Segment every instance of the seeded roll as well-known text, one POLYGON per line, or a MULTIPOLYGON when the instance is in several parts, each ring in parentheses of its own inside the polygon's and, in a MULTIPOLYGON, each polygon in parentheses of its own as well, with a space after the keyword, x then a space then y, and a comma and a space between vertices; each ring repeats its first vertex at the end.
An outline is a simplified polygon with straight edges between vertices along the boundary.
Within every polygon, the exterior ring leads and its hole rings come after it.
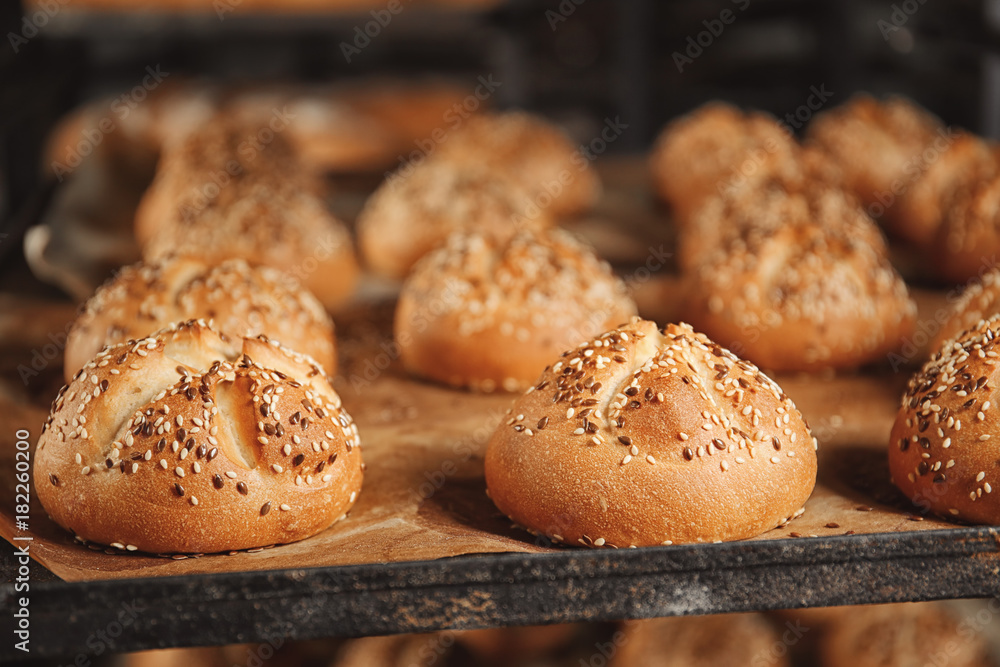
POLYGON ((574 146, 567 135, 543 118, 525 112, 513 111, 502 113, 486 113, 471 117, 449 134, 436 150, 435 159, 450 163, 461 169, 479 165, 502 181, 514 183, 528 193, 533 203, 555 218, 577 215, 588 211, 596 204, 601 192, 601 183, 591 164, 593 156, 574 146))
POLYGON ((212 266, 200 259, 187 257, 170 257, 160 262, 140 263, 126 267, 99 289, 85 305, 69 333, 66 344, 64 371, 67 382, 105 346, 143 338, 173 323, 202 318, 212 321, 214 327, 232 338, 264 334, 312 357, 332 376, 337 371, 333 323, 321 304, 292 277, 270 267, 252 267, 242 260, 234 259, 212 266))
POLYGON ((930 346, 933 351, 940 350, 946 342, 975 327, 982 321, 1000 313, 1000 269, 994 269, 984 273, 981 278, 973 281, 955 298, 955 292, 949 293, 949 301, 953 301, 950 315, 944 323, 930 346))
POLYGON ((485 170, 473 165, 460 168, 451 163, 432 159, 407 171, 400 172, 384 182, 368 201, 358 220, 359 245, 368 267, 381 276, 399 280, 406 277, 420 258, 443 243, 450 234, 461 231, 480 231, 498 236, 511 235, 522 229, 540 229, 553 225, 549 213, 533 205, 528 192, 515 183, 506 182, 485 170))
POLYGON ((564 353, 513 406, 490 440, 484 464, 489 494, 499 509, 519 525, 558 542, 589 547, 622 547, 736 540, 756 536, 800 514, 816 482, 816 442, 792 401, 767 376, 685 324, 669 326, 661 333, 652 322, 637 319, 564 353))
POLYGON ((909 381, 890 436, 889 457, 890 472, 895 485, 921 509, 947 518, 987 524, 1000 524, 1000 493, 993 495, 993 485, 1000 485, 996 472, 996 462, 1000 457, 1000 421, 996 407, 1000 378, 996 369, 997 337, 1000 332, 1000 316, 994 316, 946 343, 909 381))
POLYGON ((776 224, 747 225, 737 229, 689 275, 684 311, 693 325, 766 369, 780 371, 812 371, 830 368, 851 368, 873 361, 899 348, 915 324, 916 308, 903 281, 888 260, 885 243, 876 227, 860 209, 850 207, 838 191, 828 190, 807 199, 787 200, 771 212, 794 213, 795 217, 775 216, 776 224))
POLYGON ((957 192, 950 202, 949 209, 930 253, 938 275, 947 281, 959 283, 971 280, 995 268, 1000 251, 1000 174, 974 183, 969 183, 957 192))
POLYGON ((412 374, 454 386, 487 392, 497 390, 518 391, 530 386, 544 367, 563 350, 630 319, 637 310, 624 285, 591 250, 560 229, 538 233, 522 232, 512 237, 498 237, 480 233, 461 233, 450 236, 446 244, 423 259, 405 282, 396 308, 395 333, 404 366, 412 374))
POLYGON ((614 638, 621 649, 608 662, 609 667, 713 667, 762 666, 785 667, 790 664, 786 655, 787 647, 782 641, 779 632, 760 614, 726 614, 697 617, 678 617, 628 622, 624 630, 614 638))
POLYGON ((797 170, 797 147, 793 138, 769 115, 757 112, 746 113, 728 104, 714 102, 701 107, 666 126, 657 139, 650 158, 654 188, 672 208, 676 221, 682 228, 687 226, 701 206, 715 196, 746 189, 752 191, 771 178, 793 179, 797 170))
POLYGON ((158 261, 172 254, 198 257, 211 264, 238 257, 254 265, 263 265, 281 269, 299 279, 329 310, 339 307, 352 295, 359 272, 347 226, 330 213, 319 193, 320 187, 314 175, 301 167, 282 134, 272 133, 267 144, 259 140, 260 127, 239 125, 218 118, 192 134, 161 158, 156 177, 143 197, 136 214, 135 229, 145 261, 158 261))
POLYGON ((847 224, 879 253, 886 254, 886 246, 884 238, 853 197, 836 186, 808 176, 803 171, 802 178, 774 179, 762 183, 754 190, 744 189, 709 198, 693 217, 690 224, 680 230, 678 237, 678 262, 684 272, 690 272, 698 268, 733 236, 759 229, 777 229, 789 225, 814 223, 824 228, 836 228, 847 224))
POLYGON ((930 180, 927 187, 914 187, 931 161, 921 159, 925 150, 947 147, 948 132, 938 119, 907 99, 893 96, 883 101, 861 93, 842 105, 818 115, 808 127, 807 142, 824 150, 843 173, 845 184, 854 194, 895 232, 903 238, 923 244, 930 239, 939 220, 919 210, 919 205, 927 201, 926 193, 934 187, 930 180), (900 195, 911 190, 910 205, 901 206, 900 195), (916 212, 915 219, 907 216, 916 212))
POLYGON ((362 464, 358 431, 320 367, 309 357, 291 351, 264 337, 233 339, 194 320, 159 331, 150 337, 105 348, 60 392, 39 438, 34 465, 35 488, 47 513, 60 525, 86 541, 153 553, 200 553, 236 550, 297 541, 318 533, 345 515, 362 487, 362 464))

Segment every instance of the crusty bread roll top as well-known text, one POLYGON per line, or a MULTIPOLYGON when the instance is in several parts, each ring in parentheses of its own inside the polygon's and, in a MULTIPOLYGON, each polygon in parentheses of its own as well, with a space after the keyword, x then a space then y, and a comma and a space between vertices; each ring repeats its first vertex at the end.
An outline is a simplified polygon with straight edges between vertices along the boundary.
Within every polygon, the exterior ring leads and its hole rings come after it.
POLYGON ((82 539, 126 549, 153 552, 212 552, 248 548, 300 540, 324 529, 347 512, 361 488, 362 468, 358 431, 318 364, 263 337, 234 340, 193 320, 161 331, 148 338, 108 347, 82 369, 57 398, 38 442, 34 470, 35 488, 49 516, 82 539))
POLYGON ((623 547, 743 539, 776 527, 800 511, 814 486, 816 474, 816 443, 792 401, 758 369, 684 325, 668 325, 662 334, 651 321, 635 320, 564 353, 513 406, 489 443, 485 464, 487 487, 497 507, 521 526, 571 545, 623 547))

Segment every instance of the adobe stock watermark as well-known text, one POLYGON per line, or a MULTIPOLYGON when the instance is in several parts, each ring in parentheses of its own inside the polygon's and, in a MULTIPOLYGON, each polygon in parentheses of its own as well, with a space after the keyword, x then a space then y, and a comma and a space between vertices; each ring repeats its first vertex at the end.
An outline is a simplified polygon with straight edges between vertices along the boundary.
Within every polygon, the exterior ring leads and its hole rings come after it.
POLYGON ((365 360, 360 373, 352 373, 349 379, 352 390, 357 394, 363 391, 379 378, 402 353, 403 349, 410 347, 414 342, 414 335, 418 336, 427 330, 434 319, 447 312, 451 312, 461 304, 463 296, 468 288, 465 284, 453 278, 447 278, 443 291, 413 313, 407 327, 398 336, 380 343, 378 351, 374 357, 365 360))
POLYGON ((573 169, 562 169, 553 179, 546 181, 525 207, 523 213, 512 215, 512 221, 516 227, 522 228, 530 221, 535 221, 562 193, 565 187, 574 182, 577 177, 629 128, 628 124, 621 121, 620 116, 605 119, 601 131, 588 142, 577 147, 570 159, 573 169))
POLYGON ((944 153, 950 149, 959 135, 955 129, 949 126, 938 129, 932 142, 925 147, 922 152, 910 158, 903 166, 903 177, 894 179, 887 191, 871 193, 875 201, 871 202, 866 209, 867 214, 874 219, 879 219, 908 191, 911 186, 919 180, 944 153))
POLYGON ((15 54, 19 53, 20 49, 36 36, 42 28, 47 25, 50 20, 56 16, 69 0, 39 0, 34 3, 38 10, 29 15, 23 15, 19 33, 8 32, 7 37, 9 43, 15 54))
POLYGON ((578 7, 584 4, 587 0, 561 0, 556 10, 546 10, 545 17, 552 31, 555 32, 560 25, 568 20, 575 12, 578 7))
POLYGON ((463 125, 503 84, 491 74, 478 76, 476 88, 461 101, 453 104, 442 116, 442 121, 448 127, 436 127, 427 138, 414 140, 415 149, 407 155, 398 156, 399 167, 395 170, 384 174, 386 182, 392 190, 415 169, 434 153, 439 145, 445 142, 450 134, 463 125))
POLYGON ((445 485, 448 480, 459 472, 459 466, 465 463, 475 455, 477 449, 488 442, 507 414, 507 409, 498 409, 490 412, 482 423, 476 429, 453 442, 451 446, 451 456, 443 461, 432 470, 425 470, 423 474, 424 480, 419 486, 411 491, 410 501, 416 505, 430 498, 445 485))
POLYGON ((60 183, 75 169, 103 142, 105 137, 115 131, 119 126, 170 74, 161 70, 161 65, 145 67, 146 74, 141 81, 130 90, 113 99, 109 105, 109 113, 96 122, 96 126, 84 129, 81 133, 81 138, 63 162, 56 160, 49 165, 60 183))
MULTIPOLYGON (((945 304, 939 307, 933 314, 918 321, 911 336, 903 338, 899 350, 888 354, 887 359, 893 371, 898 372, 914 360, 917 356, 937 335, 941 330, 954 316, 954 306, 960 299, 964 291, 974 284, 981 281, 984 275, 997 269, 1000 264, 995 254, 988 257, 982 257, 977 275, 963 285, 956 286, 947 293, 945 304)), ((932 355, 937 350, 931 350, 932 355)))
POLYGON ((779 639, 766 649, 755 654, 750 663, 751 667, 764 667, 778 663, 786 662, 786 656, 792 647, 798 644, 806 633, 810 631, 809 627, 803 625, 797 620, 794 622, 786 621, 785 630, 779 639))
POLYGON ((928 0, 905 0, 904 2, 891 5, 891 10, 888 20, 881 18, 875 23, 882 37, 886 42, 890 41, 895 32, 904 27, 910 19, 928 0))
POLYGON ((405 8, 412 0, 395 0, 388 0, 384 9, 374 9, 370 11, 371 19, 363 24, 354 27, 352 42, 341 41, 339 47, 343 56, 348 64, 377 38, 389 25, 395 17, 402 13, 405 8))
MULTIPOLYGON (((728 179, 717 182, 716 187, 718 194, 725 195, 735 191, 746 184, 748 179, 763 167, 768 157, 775 154, 781 147, 777 140, 769 137, 762 145, 749 151, 743 161, 733 170, 728 179)), ((827 89, 825 83, 810 86, 808 95, 802 104, 778 119, 778 124, 789 137, 794 137, 795 131, 805 126, 817 112, 821 110, 836 93, 827 89)))
POLYGON ((272 108, 268 122, 252 134, 247 135, 237 146, 236 153, 243 159, 244 165, 234 159, 228 160, 224 167, 213 172, 205 182, 189 191, 189 197, 179 208, 182 219, 190 221, 207 208, 232 181, 236 177, 242 175, 245 169, 244 164, 252 162, 257 159, 274 140, 276 136, 287 129, 296 115, 288 110, 286 105, 282 109, 272 108))
POLYGON ((686 40, 687 44, 684 52, 674 51, 671 57, 679 73, 683 74, 684 68, 694 63, 724 32, 727 27, 735 22, 739 12, 743 12, 749 7, 751 0, 730 0, 732 4, 736 6, 736 10, 728 8, 723 9, 716 18, 703 20, 702 25, 706 28, 694 35, 689 35, 686 40))

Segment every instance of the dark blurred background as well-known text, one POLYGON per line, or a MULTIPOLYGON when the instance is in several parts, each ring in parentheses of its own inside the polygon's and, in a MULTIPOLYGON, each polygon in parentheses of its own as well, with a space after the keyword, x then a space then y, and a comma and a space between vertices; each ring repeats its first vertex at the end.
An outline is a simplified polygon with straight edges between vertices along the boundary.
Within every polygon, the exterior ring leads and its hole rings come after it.
POLYGON ((45 136, 63 114, 87 100, 131 89, 151 64, 169 72, 226 82, 345 81, 380 75, 407 77, 433 73, 468 79, 490 74, 503 83, 492 103, 501 108, 522 107, 544 112, 581 136, 594 136, 606 118, 619 116, 630 128, 608 152, 642 153, 663 123, 709 99, 718 98, 792 117, 818 91, 829 97, 823 104, 841 104, 856 90, 908 94, 949 122, 996 138, 1000 132, 1000 2, 970 0, 885 2, 870 0, 548 0, 451 0, 435 3, 418 0, 398 0, 401 9, 385 27, 370 24, 389 7, 389 0, 201 0, 146 1, 100 0, 33 0, 2 3, 0 142, 0 231, 13 240, 30 218, 34 199, 45 186, 40 158, 45 136), (377 34, 357 53, 350 52, 365 28, 377 34))

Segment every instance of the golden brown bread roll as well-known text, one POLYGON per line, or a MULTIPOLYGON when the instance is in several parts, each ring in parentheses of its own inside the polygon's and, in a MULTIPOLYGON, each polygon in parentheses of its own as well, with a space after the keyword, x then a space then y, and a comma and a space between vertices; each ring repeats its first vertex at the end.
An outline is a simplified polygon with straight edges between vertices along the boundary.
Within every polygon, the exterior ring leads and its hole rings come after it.
POLYGON ((977 326, 982 321, 1000 313, 1000 269, 993 268, 971 283, 957 297, 955 291, 948 293, 948 301, 952 303, 950 314, 929 346, 932 351, 939 351, 946 341, 956 337, 962 333, 977 326))
POLYGON ((490 496, 498 508, 518 524, 558 542, 591 547, 627 547, 743 539, 758 535, 799 514, 816 481, 816 443, 797 408, 775 383, 756 368, 685 325, 670 325, 661 333, 652 322, 637 319, 564 353, 513 406, 489 442, 484 471, 490 496))
POLYGON ((64 371, 67 382, 105 346, 143 338, 173 323, 195 319, 213 320, 213 327, 233 338, 263 334, 316 359, 331 377, 337 371, 333 323, 319 302, 292 277, 269 267, 252 267, 238 258, 211 266, 199 258, 171 257, 159 262, 141 263, 126 267, 99 289, 85 305, 69 333, 66 345, 64 371))
POLYGON ((620 647, 608 663, 610 667, 760 667, 766 666, 780 667, 788 665, 787 648, 776 629, 762 616, 757 614, 727 614, 698 617, 679 617, 629 622, 623 631, 613 637, 613 644, 620 647))
POLYGON ((895 205, 887 209, 886 218, 893 230, 900 236, 922 246, 933 243, 944 221, 953 210, 953 201, 960 190, 966 190, 997 175, 997 162, 989 145, 981 139, 969 134, 952 132, 949 138, 949 143, 941 142, 944 148, 939 151, 932 147, 934 158, 908 186, 895 205))
POLYGON ((827 625, 820 637, 820 664, 824 667, 921 667, 927 665, 947 665, 951 667, 983 667, 994 664, 988 657, 986 641, 982 633, 974 631, 972 626, 954 616, 942 605, 935 603, 905 603, 901 604, 850 607, 833 610, 838 612, 836 620, 827 625))
POLYGON ((515 183, 510 183, 477 166, 459 167, 452 163, 430 159, 406 173, 391 177, 370 197, 358 219, 359 244, 367 265, 377 274, 396 279, 404 278, 420 258, 444 242, 451 233, 459 231, 480 231, 496 235, 512 234, 521 229, 539 229, 552 225, 548 212, 532 206, 528 192, 515 183))
POLYGON ((331 215, 319 194, 315 177, 298 166, 292 151, 281 134, 269 129, 236 125, 219 118, 189 136, 179 147, 162 156, 156 179, 145 194, 136 215, 136 234, 148 262, 173 254, 198 257, 211 264, 238 257, 254 265, 266 265, 281 269, 299 279, 329 310, 341 305, 352 293, 357 279, 358 269, 347 227, 331 215))
POLYGON ((877 218, 884 219, 894 232, 909 240, 923 242, 929 239, 938 221, 915 209, 918 203, 926 198, 918 192, 905 212, 900 208, 900 195, 913 188, 926 166, 921 157, 924 150, 946 145, 948 134, 940 121, 907 99, 892 96, 882 102, 866 94, 859 94, 841 106, 819 114, 808 127, 807 136, 810 142, 824 150, 844 174, 845 184, 877 218), (918 218, 908 220, 907 215, 915 210, 918 218))
POLYGON ((929 511, 946 518, 986 524, 1000 524, 1000 492, 994 495, 994 485, 1000 486, 995 464, 1000 457, 1000 419, 997 408, 997 388, 1000 384, 997 368, 997 336, 1000 331, 1000 316, 994 316, 948 342, 909 381, 890 436, 889 461, 892 480, 922 511, 929 511))
POLYGON ((1000 175, 994 175, 960 188, 949 202, 949 207, 930 254, 938 275, 946 280, 957 283, 968 281, 996 268, 1000 254, 1000 175))
POLYGON ((683 228, 707 200, 717 195, 755 189, 771 178, 793 179, 799 167, 796 162, 797 147, 793 138, 769 115, 757 112, 746 113, 728 104, 715 102, 699 108, 667 125, 657 138, 650 160, 654 184, 661 197, 671 205, 677 223, 683 228))
POLYGON ((571 216, 585 212, 594 206, 601 192, 601 184, 588 156, 578 151, 564 133, 541 117, 524 112, 505 112, 472 116, 451 132, 435 151, 434 159, 451 163, 460 168, 479 165, 498 178, 518 184, 528 194, 533 202, 553 217, 571 216))
POLYGON ((310 359, 264 338, 231 339, 194 320, 156 333, 152 337, 108 347, 84 367, 56 399, 37 446, 34 469, 35 487, 48 515, 83 540, 149 552, 216 552, 298 541, 321 531, 346 514, 361 488, 362 466, 358 431, 320 367, 310 359))
POLYGON ((816 189, 807 194, 752 199, 757 207, 735 208, 728 216, 755 215, 754 221, 736 224, 719 248, 704 255, 697 269, 690 274, 684 313, 694 326, 763 367, 772 370, 812 370, 858 366, 874 360, 898 348, 915 323, 916 309, 902 280, 887 259, 884 240, 869 218, 837 189, 816 189))
POLYGON ((455 234, 441 247, 424 258, 405 282, 396 308, 395 335, 405 368, 411 373, 450 385, 484 391, 521 391, 532 383, 544 367, 562 351, 632 317, 637 310, 624 285, 590 249, 562 230, 550 230, 538 233, 523 232, 507 238, 478 233, 455 234))

